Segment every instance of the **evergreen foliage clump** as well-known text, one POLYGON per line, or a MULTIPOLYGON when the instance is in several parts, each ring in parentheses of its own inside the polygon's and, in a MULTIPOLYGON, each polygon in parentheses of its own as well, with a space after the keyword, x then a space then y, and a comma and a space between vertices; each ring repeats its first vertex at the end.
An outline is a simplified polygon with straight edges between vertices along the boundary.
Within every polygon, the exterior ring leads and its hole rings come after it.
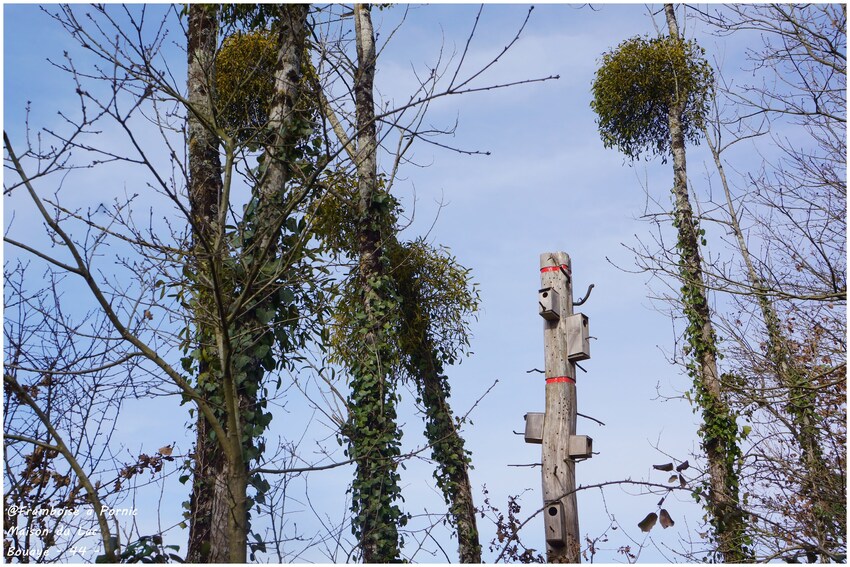
POLYGON ((669 111, 672 106, 685 102, 681 118, 684 136, 693 143, 698 143, 709 110, 710 92, 713 81, 713 71, 704 56, 705 51, 694 42, 675 37, 661 37, 649 39, 637 37, 625 41, 612 51, 605 53, 592 85, 593 99, 590 106, 598 116, 598 126, 605 148, 616 147, 631 159, 636 159, 644 152, 665 158, 670 151, 669 111))
POLYGON ((240 32, 225 38, 216 56, 216 68, 215 81, 218 123, 228 134, 242 141, 254 136, 267 125, 275 88, 274 73, 278 49, 275 35, 271 31, 260 30, 248 32, 240 32))

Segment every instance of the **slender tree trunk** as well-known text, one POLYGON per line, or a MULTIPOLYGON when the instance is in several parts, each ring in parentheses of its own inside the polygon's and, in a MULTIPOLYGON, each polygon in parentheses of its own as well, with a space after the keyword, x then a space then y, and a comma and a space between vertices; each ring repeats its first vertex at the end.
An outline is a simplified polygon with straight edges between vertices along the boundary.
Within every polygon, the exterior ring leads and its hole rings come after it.
MULTIPOLYGON (((737 214, 718 149, 705 131, 706 139, 713 156, 725 194, 731 227, 735 235, 739 250, 746 266, 748 280, 758 303, 765 324, 768 357, 780 386, 785 390, 785 409, 790 415, 793 427, 791 432, 799 445, 806 475, 801 481, 803 489, 802 496, 811 502, 817 544, 820 549, 829 549, 827 539, 831 534, 829 517, 835 503, 831 503, 824 496, 824 486, 843 485, 831 478, 834 474, 825 461, 818 436, 818 417, 816 411, 816 387, 807 379, 806 372, 795 365, 789 342, 783 331, 780 318, 769 296, 769 288, 757 271, 739 223, 737 214)), ((842 512, 846 516, 846 503, 842 512)))
POLYGON ((302 137, 297 106, 301 97, 302 60, 304 55, 307 29, 308 4, 285 4, 279 6, 277 18, 274 24, 277 33, 278 53, 274 76, 274 96, 269 111, 268 129, 272 139, 265 149, 263 166, 264 170, 257 187, 258 203, 257 227, 261 235, 257 252, 258 257, 272 257, 278 252, 277 247, 280 241, 280 232, 286 213, 284 205, 286 197, 286 186, 292 176, 295 144, 302 137))
MULTIPOLYGON (((421 310, 423 299, 415 278, 409 277, 409 270, 396 270, 397 282, 402 308, 402 315, 410 338, 401 347, 409 358, 408 372, 416 380, 418 391, 425 409, 425 435, 432 448, 432 456, 438 467, 435 477, 448 505, 451 520, 457 531, 460 563, 481 563, 481 551, 469 472, 469 459, 463 438, 457 428, 449 402, 450 388, 435 344, 429 332, 430 323, 421 310)), ((405 259, 405 254, 397 240, 393 239, 392 246, 400 250, 393 256, 405 259)))
POLYGON ((358 537, 363 561, 368 563, 397 562, 400 557, 397 526, 401 516, 395 502, 399 494, 397 467, 400 434, 397 429, 395 404, 396 398, 394 379, 390 375, 391 351, 384 320, 392 307, 392 288, 383 268, 384 255, 382 233, 392 231, 377 174, 377 145, 373 90, 376 59, 375 42, 369 6, 356 3, 354 11, 356 48, 358 61, 354 86, 357 140, 359 282, 360 289, 361 329, 365 349, 359 359, 351 368, 350 422, 346 432, 350 445, 350 455, 356 462, 356 471, 352 489, 355 533, 358 537))
MULTIPOLYGON (((402 347, 411 360, 410 375, 418 377, 417 386, 426 410, 426 435, 433 448, 432 455, 440 468, 439 481, 458 535, 460 563, 481 563, 481 549, 469 474, 468 456, 464 446, 464 441, 456 427, 451 409, 448 403, 449 387, 436 353, 436 349, 427 331, 427 324, 423 324, 414 312, 421 299, 412 281, 396 281, 402 301, 405 323, 422 329, 415 344, 402 347)), ((322 95, 322 110, 352 161, 357 162, 355 151, 344 129, 322 95)), ((397 251, 403 247, 394 235, 387 238, 387 247, 397 251)), ((396 254, 401 258, 405 254, 396 254)))
POLYGON ((435 355, 436 349, 428 336, 422 337, 424 359, 419 366, 421 371, 418 387, 426 412, 426 436, 432 447, 432 454, 438 465, 441 473, 438 477, 438 483, 449 506, 449 512, 458 534, 459 559, 461 563, 481 563, 481 550, 470 481, 468 471, 468 459, 463 440, 458 431, 448 402, 449 390, 447 379, 442 373, 440 364, 435 355))
POLYGON ((357 142, 358 210, 361 217, 359 236, 360 259, 359 263, 361 278, 365 287, 375 286, 370 280, 381 276, 383 272, 382 262, 383 250, 381 246, 381 218, 380 205, 375 198, 379 191, 377 171, 377 130, 375 121, 373 85, 377 57, 370 13, 371 7, 358 3, 355 7, 355 19, 358 65, 355 78, 355 91, 357 142))
MULTIPOLYGON (((189 8, 188 35, 188 99, 191 107, 188 113, 189 198, 194 250, 198 273, 209 277, 216 254, 214 241, 217 230, 218 209, 222 193, 221 165, 219 155, 219 140, 211 126, 213 117, 212 90, 218 26, 214 6, 193 3, 189 8)), ((226 459, 220 444, 223 440, 211 439, 211 428, 205 417, 199 413, 197 420, 197 436, 195 449, 192 493, 190 501, 190 527, 187 561, 197 563, 226 562, 229 557, 227 542, 228 506, 226 470, 226 459)), ((200 352, 204 353, 199 362, 198 381, 215 379, 216 372, 212 361, 217 358, 211 292, 199 287, 198 308, 194 316, 200 352)))
MULTIPOLYGON (((752 559, 745 545, 746 535, 744 517, 739 505, 737 466, 741 453, 737 443, 737 424, 725 399, 717 364, 717 339, 712 325, 704 281, 700 251, 700 234, 689 199, 687 180, 685 141, 681 120, 688 95, 684 94, 670 106, 669 121, 674 172, 674 223, 678 231, 678 245, 680 253, 680 275, 682 279, 682 301, 688 324, 686 335, 694 361, 692 371, 695 383, 697 402, 701 407, 703 418, 701 433, 708 463, 709 489, 707 504, 717 540, 718 552, 724 562, 740 562, 752 559)), ((673 4, 665 4, 665 12, 671 37, 679 37, 673 4)))

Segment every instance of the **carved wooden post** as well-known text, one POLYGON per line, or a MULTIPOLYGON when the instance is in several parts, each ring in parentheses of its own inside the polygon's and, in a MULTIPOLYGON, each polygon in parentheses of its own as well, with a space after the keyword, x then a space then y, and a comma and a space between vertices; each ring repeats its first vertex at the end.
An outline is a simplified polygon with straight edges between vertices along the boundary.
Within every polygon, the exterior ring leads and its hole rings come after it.
POLYGON ((565 252, 545 253, 540 256, 541 288, 538 294, 539 313, 544 320, 545 374, 545 414, 531 413, 526 415, 526 442, 542 444, 542 480, 544 508, 544 521, 548 563, 579 563, 581 550, 575 484, 575 458, 590 458, 592 450, 592 438, 575 435, 577 410, 576 395, 576 361, 589 358, 587 316, 573 313, 571 261, 565 252))

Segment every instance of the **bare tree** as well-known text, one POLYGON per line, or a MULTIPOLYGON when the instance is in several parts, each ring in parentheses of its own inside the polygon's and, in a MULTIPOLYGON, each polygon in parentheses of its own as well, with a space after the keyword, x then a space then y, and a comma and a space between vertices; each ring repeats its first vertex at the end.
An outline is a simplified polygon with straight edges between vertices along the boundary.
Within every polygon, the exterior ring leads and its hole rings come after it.
MULTIPOLYGON (((7 474, 4 496, 4 557, 9 560, 48 562, 79 548, 87 533, 99 534, 102 558, 114 559, 119 537, 103 510, 115 507, 123 493, 120 478, 108 479, 100 470, 107 464, 117 468, 117 457, 100 447, 101 438, 111 436, 110 421, 115 419, 127 390, 125 375, 118 365, 111 362, 109 352, 98 351, 98 344, 77 342, 73 330, 88 326, 101 333, 105 322, 93 320, 89 315, 75 322, 49 293, 27 291, 24 282, 26 267, 20 264, 6 274, 4 404, 4 455, 7 474), (68 387, 75 382, 83 381, 83 387, 68 387), (80 525, 88 529, 80 534, 80 525)), ((53 279, 50 289, 55 292, 58 286, 53 279)))
POLYGON ((841 423, 842 403, 834 403, 845 391, 846 228, 846 10, 840 6, 763 6, 739 6, 700 15, 719 35, 759 33, 762 46, 749 50, 753 82, 720 82, 717 105, 723 108, 707 136, 725 200, 719 204, 726 214, 717 221, 728 226, 741 261, 740 276, 731 266, 718 266, 708 279, 714 286, 734 293, 736 312, 728 316, 723 333, 735 340, 730 351, 734 365, 728 381, 737 406, 751 421, 749 440, 752 444, 744 473, 752 507, 760 519, 758 543, 766 557, 838 559, 846 552, 846 454, 842 448, 847 428, 841 423), (730 181, 724 157, 763 138, 776 148, 755 171, 733 169, 730 181), (751 324, 742 324, 749 316, 754 320, 759 337, 751 324), (790 542, 783 550, 776 541, 790 542), (775 439, 787 439, 787 444, 776 444, 775 439))

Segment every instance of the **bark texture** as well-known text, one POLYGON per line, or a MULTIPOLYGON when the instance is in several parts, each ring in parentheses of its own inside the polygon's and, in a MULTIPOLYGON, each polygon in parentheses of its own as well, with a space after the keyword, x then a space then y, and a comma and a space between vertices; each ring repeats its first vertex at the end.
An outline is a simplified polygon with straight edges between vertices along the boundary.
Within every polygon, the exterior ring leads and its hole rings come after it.
POLYGON ((305 47, 309 6, 305 4, 279 5, 275 28, 277 33, 278 53, 274 79, 274 98, 270 107, 268 129, 271 134, 271 143, 265 147, 263 175, 259 179, 257 191, 259 199, 258 227, 263 235, 259 242, 261 256, 275 254, 282 224, 286 219, 287 212, 284 207, 286 186, 293 174, 292 166, 294 146, 301 137, 299 125, 300 119, 297 109, 301 96, 302 63, 305 47))
POLYGON ((358 238, 360 256, 359 267, 363 286, 369 289, 373 284, 369 281, 383 274, 381 239, 381 212, 374 196, 379 192, 377 170, 377 132, 374 109, 374 79, 376 63, 376 55, 374 34, 369 7, 365 5, 355 5, 355 13, 358 65, 355 78, 355 94, 357 137, 356 163, 358 180, 358 211, 361 217, 358 238))
MULTIPOLYGON (((674 173, 674 222, 677 229, 680 254, 680 274, 683 285, 682 303, 689 323, 686 333, 695 362, 695 385, 697 392, 697 401, 703 411, 702 444, 708 461, 709 489, 707 504, 714 528, 719 557, 725 562, 741 562, 751 559, 745 544, 745 527, 744 516, 739 504, 738 481, 736 473, 737 459, 740 455, 735 438, 735 419, 724 397, 722 384, 717 364, 717 341, 711 320, 704 280, 700 250, 700 235, 689 198, 687 179, 685 140, 682 125, 682 117, 687 99, 686 95, 678 98, 669 108, 669 124, 674 173)), ((665 12, 671 37, 680 37, 672 3, 665 4, 665 12)))
MULTIPOLYGON (((212 92, 218 27, 214 9, 210 5, 193 4, 189 6, 188 37, 188 123, 189 197, 194 253, 199 273, 209 275, 212 270, 218 206, 222 193, 222 177, 219 153, 219 140, 212 128, 213 118, 212 92)), ((195 563, 226 562, 229 557, 227 538, 227 521, 220 521, 228 516, 226 466, 226 458, 218 442, 211 440, 209 422, 199 411, 194 461, 192 494, 190 499, 189 536, 187 561, 195 563)), ((200 292, 198 299, 199 307, 195 315, 197 338, 201 351, 215 353, 215 325, 210 321, 212 300, 209 293, 200 292)), ((209 360, 205 359, 199 362, 198 376, 212 374, 209 360)))

